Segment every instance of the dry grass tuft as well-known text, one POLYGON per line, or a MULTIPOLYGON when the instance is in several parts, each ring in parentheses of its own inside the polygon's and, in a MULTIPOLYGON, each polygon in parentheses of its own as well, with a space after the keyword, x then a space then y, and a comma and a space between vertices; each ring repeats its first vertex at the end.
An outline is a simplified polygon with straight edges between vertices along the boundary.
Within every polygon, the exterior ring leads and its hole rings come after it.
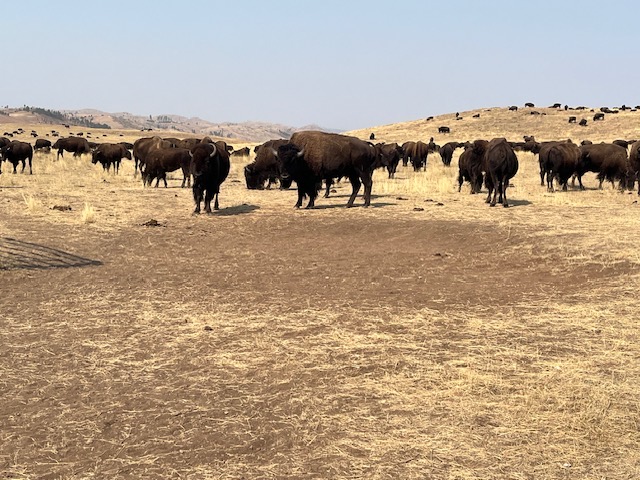
POLYGON ((81 219, 82 223, 86 223, 87 224, 96 222, 96 212, 94 207, 87 202, 85 202, 83 210, 81 212, 81 219))

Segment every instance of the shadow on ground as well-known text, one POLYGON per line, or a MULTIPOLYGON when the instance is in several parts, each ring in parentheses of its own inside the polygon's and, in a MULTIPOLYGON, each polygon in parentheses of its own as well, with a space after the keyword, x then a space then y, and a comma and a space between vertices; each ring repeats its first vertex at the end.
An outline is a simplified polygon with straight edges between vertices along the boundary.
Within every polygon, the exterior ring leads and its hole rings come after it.
POLYGON ((38 244, 5 237, 0 237, 0 270, 27 269, 47 269, 81 267, 103 265, 101 261, 86 258, 57 249, 38 244))

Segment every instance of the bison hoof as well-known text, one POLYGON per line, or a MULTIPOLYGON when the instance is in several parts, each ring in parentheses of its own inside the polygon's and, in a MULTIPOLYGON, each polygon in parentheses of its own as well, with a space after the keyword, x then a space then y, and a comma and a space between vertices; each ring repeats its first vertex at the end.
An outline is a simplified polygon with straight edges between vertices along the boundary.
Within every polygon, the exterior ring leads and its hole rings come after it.
POLYGON ((496 203, 492 202, 490 203, 490 207, 495 207, 496 205, 496 203))
POLYGON ((504 203, 503 206, 504 208, 508 208, 509 206, 509 204, 508 203, 504 203))

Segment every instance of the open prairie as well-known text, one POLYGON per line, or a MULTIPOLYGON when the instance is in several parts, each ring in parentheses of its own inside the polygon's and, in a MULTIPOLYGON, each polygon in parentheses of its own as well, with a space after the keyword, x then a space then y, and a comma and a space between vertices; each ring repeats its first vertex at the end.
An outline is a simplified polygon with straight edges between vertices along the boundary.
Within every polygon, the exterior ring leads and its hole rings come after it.
MULTIPOLYGON (((519 152, 520 169, 508 191, 512 208, 489 208, 482 195, 470 195, 468 184, 457 192, 457 149, 451 167, 444 167, 437 153, 429 156, 426 173, 401 167, 391 181, 383 170, 375 173, 371 208, 344 209, 351 188, 345 180, 313 210, 294 210, 295 190, 246 190, 242 171, 249 159, 232 157, 231 173, 220 192, 220 211, 194 217, 191 190, 179 188, 181 176, 174 173, 167 188, 144 188, 126 160, 118 176, 90 163, 90 157, 55 159, 54 153, 34 155, 33 175, 13 174, 5 161, 0 178, 0 444, 0 475, 17 479, 146 478, 224 479, 229 478, 504 479, 628 479, 640 477, 640 344, 638 324, 640 206, 637 193, 598 188, 594 173, 585 175, 586 191, 547 192, 540 184, 537 156, 519 152)), ((640 138, 640 112, 622 112, 583 128, 566 122, 571 112, 541 109, 547 116, 496 108, 440 117, 352 132, 364 139, 373 131, 380 141, 430 140, 438 142, 504 136, 515 141, 530 133, 539 140, 640 138), (439 125, 451 126, 451 135, 437 135, 439 125)), ((112 139, 133 141, 141 131, 108 132, 112 139)), ((27 132, 44 126, 21 125, 27 132)))

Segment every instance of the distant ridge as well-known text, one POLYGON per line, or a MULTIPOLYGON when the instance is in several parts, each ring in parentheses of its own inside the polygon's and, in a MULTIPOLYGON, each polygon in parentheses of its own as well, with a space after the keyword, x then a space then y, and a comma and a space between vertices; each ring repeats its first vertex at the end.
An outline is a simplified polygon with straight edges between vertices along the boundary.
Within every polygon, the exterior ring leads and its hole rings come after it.
POLYGON ((20 108, 0 108, 0 121, 22 121, 31 123, 54 124, 65 123, 69 125, 108 129, 163 130, 183 132, 198 135, 204 135, 240 139, 250 142, 262 142, 272 139, 288 138, 297 131, 304 130, 316 130, 337 133, 341 131, 312 124, 301 127, 295 127, 265 122, 251 121, 237 123, 229 122, 216 123, 196 117, 187 117, 175 114, 167 114, 142 116, 124 112, 109 113, 94 109, 66 110, 51 110, 39 107, 24 106, 20 108))

